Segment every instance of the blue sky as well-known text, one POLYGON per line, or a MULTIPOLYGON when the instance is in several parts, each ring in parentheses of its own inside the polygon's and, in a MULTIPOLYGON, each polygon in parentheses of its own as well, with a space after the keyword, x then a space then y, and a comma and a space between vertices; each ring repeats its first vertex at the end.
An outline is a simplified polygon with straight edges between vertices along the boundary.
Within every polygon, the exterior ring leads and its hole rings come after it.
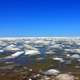
POLYGON ((78 0, 0 0, 0 36, 80 36, 80 1, 78 0))

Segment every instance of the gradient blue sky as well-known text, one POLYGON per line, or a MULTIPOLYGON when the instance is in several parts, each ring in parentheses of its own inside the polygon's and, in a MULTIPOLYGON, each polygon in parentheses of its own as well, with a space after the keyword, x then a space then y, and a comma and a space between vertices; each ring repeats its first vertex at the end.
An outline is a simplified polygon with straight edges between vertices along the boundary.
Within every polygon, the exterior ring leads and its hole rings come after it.
POLYGON ((0 36, 80 36, 80 0, 0 0, 0 36))

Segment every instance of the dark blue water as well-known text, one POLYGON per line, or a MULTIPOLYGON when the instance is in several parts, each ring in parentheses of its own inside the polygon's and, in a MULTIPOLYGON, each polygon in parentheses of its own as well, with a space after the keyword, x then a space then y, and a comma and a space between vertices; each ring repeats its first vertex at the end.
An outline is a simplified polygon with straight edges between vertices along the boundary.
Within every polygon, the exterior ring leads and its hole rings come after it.
POLYGON ((40 53, 40 57, 45 57, 46 47, 47 46, 42 46, 44 47, 36 47, 39 49, 40 53))

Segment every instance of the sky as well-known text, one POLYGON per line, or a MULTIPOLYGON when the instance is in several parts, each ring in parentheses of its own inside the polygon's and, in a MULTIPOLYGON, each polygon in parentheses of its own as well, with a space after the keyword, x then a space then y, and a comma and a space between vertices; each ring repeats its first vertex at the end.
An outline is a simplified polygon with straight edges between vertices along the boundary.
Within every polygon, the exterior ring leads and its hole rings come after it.
POLYGON ((80 36, 80 0, 0 0, 0 36, 80 36))

